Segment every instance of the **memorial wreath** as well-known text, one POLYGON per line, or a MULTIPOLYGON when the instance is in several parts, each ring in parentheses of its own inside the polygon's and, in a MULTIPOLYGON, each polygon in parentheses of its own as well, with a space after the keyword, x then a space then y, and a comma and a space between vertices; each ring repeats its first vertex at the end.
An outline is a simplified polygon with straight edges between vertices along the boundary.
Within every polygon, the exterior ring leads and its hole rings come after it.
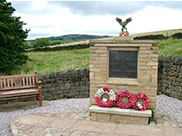
POLYGON ((98 106, 103 107, 109 107, 113 106, 113 105, 115 102, 116 98, 115 94, 111 89, 107 87, 102 87, 104 88, 100 88, 95 94, 95 99, 98 106), (109 96, 109 100, 106 98, 102 98, 104 99, 100 98, 105 94, 109 96))
POLYGON ((116 104, 117 104, 119 108, 126 109, 130 108, 131 106, 132 108, 131 98, 132 96, 128 91, 125 90, 121 91, 121 92, 117 94, 116 99, 116 104), (128 98, 128 102, 124 104, 124 103, 121 102, 122 97, 127 97, 128 98))
POLYGON ((143 93, 138 93, 133 96, 132 97, 131 101, 132 105, 135 110, 143 111, 148 109, 150 105, 150 99, 143 93), (138 102, 139 99, 143 99, 144 101, 142 105, 142 102, 138 102))

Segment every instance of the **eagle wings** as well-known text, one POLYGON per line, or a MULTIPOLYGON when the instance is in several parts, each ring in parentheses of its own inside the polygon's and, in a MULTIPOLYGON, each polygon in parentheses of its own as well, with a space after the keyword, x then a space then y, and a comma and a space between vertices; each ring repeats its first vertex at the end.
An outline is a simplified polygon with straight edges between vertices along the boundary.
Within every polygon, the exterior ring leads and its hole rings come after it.
POLYGON ((117 17, 116 16, 116 20, 122 27, 122 31, 123 33, 124 29, 127 31, 126 25, 133 20, 132 19, 131 17, 125 20, 126 21, 122 21, 122 19, 121 19, 117 17))

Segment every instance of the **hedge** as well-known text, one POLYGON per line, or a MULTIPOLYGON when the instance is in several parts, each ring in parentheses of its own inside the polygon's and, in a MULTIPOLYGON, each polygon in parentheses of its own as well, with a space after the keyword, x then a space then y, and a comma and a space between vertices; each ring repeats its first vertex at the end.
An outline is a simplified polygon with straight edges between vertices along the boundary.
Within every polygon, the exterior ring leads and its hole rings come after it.
POLYGON ((44 51, 44 52, 49 51, 55 51, 66 50, 81 49, 89 48, 90 46, 89 42, 88 44, 81 44, 75 45, 63 46, 51 47, 53 48, 49 47, 36 48, 27 50, 26 52, 33 52, 31 51, 35 52, 44 51))
POLYGON ((175 39, 182 39, 182 33, 176 33, 171 36, 171 37, 175 39))
POLYGON ((144 36, 139 36, 134 38, 134 40, 161 40, 168 39, 168 37, 166 37, 163 35, 146 35, 144 36))

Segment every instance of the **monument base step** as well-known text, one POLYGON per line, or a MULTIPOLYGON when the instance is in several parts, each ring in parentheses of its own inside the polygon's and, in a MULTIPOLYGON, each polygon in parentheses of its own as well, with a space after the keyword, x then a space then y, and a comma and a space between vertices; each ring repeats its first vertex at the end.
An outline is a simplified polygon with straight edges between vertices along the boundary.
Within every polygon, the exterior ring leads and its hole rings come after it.
POLYGON ((139 111, 132 109, 122 109, 114 107, 109 108, 105 108, 99 107, 95 105, 94 105, 89 108, 90 114, 92 120, 101 121, 107 121, 123 123, 128 124, 148 124, 149 122, 149 118, 152 117, 152 111, 150 110, 143 111, 139 111))

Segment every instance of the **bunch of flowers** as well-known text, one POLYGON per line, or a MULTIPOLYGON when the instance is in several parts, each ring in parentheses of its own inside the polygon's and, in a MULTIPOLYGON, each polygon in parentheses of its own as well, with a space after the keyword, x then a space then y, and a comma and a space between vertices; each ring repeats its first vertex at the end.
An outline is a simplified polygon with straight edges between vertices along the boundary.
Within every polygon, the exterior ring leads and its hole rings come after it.
POLYGON ((128 91, 124 90, 122 91, 121 92, 117 94, 116 99, 116 104, 117 104, 119 108, 126 109, 131 108, 129 107, 133 107, 132 106, 131 100, 132 96, 128 91), (124 104, 121 102, 122 97, 127 97, 128 98, 128 102, 124 104))
POLYGON ((120 93, 117 94, 117 98, 114 92, 109 88, 108 87, 104 87, 102 88, 101 88, 96 92, 95 97, 96 102, 98 106, 103 107, 109 107, 113 106, 115 102, 118 106, 118 107, 123 109, 127 109, 131 107, 132 107, 136 110, 141 111, 143 111, 148 109, 150 105, 150 99, 143 93, 138 93, 132 96, 129 92, 125 90, 120 92, 120 93), (122 97, 126 97, 128 98, 128 102, 124 104, 124 103, 121 102, 122 97), (109 96, 109 100, 106 98, 100 98, 105 94, 109 96), (140 102, 137 100, 142 100, 145 102, 140 102))
POLYGON ((109 107, 113 106, 113 105, 115 102, 116 98, 115 94, 111 89, 107 87, 102 87, 104 88, 101 88, 96 92, 95 97, 96 102, 98 106, 103 107, 109 107), (106 98, 103 98, 103 100, 101 100, 101 97, 104 93, 105 94, 109 96, 109 99, 108 102, 106 98))
POLYGON ((131 101, 132 105, 135 110, 143 111, 148 109, 150 105, 150 99, 143 93, 138 93, 133 96, 132 97, 131 101), (137 101, 140 99, 143 99, 144 100, 144 104, 143 104, 137 101))

